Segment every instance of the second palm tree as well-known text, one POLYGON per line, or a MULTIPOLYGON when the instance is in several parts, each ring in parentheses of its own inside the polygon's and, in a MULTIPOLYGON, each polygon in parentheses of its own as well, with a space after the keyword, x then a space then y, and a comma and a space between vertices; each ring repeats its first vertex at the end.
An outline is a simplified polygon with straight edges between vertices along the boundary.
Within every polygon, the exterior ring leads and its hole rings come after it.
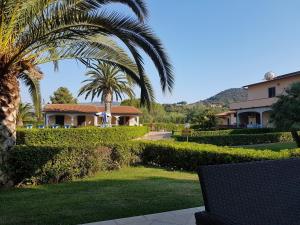
MULTIPOLYGON (((92 102, 96 98, 100 98, 101 102, 105 104, 105 111, 106 115, 111 115, 111 111, 112 105, 113 100, 122 100, 125 95, 131 98, 134 96, 133 88, 133 84, 129 78, 126 73, 117 67, 107 63, 99 62, 90 66, 92 68, 86 74, 89 78, 81 82, 86 84, 81 87, 80 91, 78 96, 85 94, 85 99, 91 97, 92 102)), ((107 125, 111 127, 111 116, 109 116, 107 121, 107 125)))

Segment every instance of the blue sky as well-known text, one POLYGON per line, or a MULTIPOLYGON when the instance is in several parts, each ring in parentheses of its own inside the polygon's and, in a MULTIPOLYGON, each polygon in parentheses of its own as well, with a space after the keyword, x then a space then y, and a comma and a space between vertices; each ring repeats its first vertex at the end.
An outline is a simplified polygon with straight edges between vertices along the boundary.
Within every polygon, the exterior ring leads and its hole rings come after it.
MULTIPOLYGON (((300 0, 253 0, 249 1, 233 0, 187 0, 183 1, 169 0, 146 0, 151 14, 148 22, 156 33, 162 40, 167 50, 173 64, 176 81, 173 93, 165 95, 161 93, 158 75, 149 59, 146 60, 146 70, 152 80, 156 93, 157 101, 161 103, 171 103, 184 100, 190 102, 194 102, 211 96, 227 88, 240 87, 244 85, 262 80, 265 73, 271 70, 279 75, 300 70, 300 0)), ((41 83, 43 99, 47 102, 51 94, 60 86, 67 86, 75 96, 77 95, 80 84, 84 78, 85 68, 73 61, 62 61, 59 72, 54 72, 51 64, 41 66, 45 76, 41 83)), ((26 89, 22 87, 22 101, 30 101, 26 89)), ((117 6, 117 8, 125 13, 129 12, 126 8, 117 6)), ((80 98, 81 102, 85 100, 80 98)))

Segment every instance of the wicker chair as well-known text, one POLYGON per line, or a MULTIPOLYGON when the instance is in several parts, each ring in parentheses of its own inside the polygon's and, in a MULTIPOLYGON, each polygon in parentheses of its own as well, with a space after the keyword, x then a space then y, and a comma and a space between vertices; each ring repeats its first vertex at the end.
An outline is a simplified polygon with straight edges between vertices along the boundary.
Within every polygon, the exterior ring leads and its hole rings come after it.
POLYGON ((198 172, 202 189, 206 212, 195 213, 196 225, 300 225, 300 159, 287 159, 289 160, 265 161, 236 164, 205 166, 201 167, 198 172))

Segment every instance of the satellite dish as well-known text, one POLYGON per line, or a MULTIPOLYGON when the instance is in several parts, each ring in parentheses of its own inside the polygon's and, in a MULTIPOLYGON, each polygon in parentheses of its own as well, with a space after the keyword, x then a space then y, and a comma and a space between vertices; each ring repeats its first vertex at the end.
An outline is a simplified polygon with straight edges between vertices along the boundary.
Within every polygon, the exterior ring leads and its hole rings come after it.
POLYGON ((274 72, 270 71, 268 72, 264 75, 264 79, 268 81, 271 80, 273 80, 276 76, 276 74, 274 72))

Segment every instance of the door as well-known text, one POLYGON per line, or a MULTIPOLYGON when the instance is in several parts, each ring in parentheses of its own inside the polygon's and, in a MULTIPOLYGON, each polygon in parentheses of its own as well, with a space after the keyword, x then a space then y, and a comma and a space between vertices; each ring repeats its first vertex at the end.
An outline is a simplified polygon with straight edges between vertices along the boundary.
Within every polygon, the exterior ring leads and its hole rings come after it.
POLYGON ((60 116, 55 116, 55 124, 60 126, 64 126, 64 116, 62 115, 58 115, 60 116))
POLYGON ((80 126, 85 126, 86 124, 85 125, 86 119, 86 117, 84 116, 78 116, 77 119, 77 125, 80 126))

